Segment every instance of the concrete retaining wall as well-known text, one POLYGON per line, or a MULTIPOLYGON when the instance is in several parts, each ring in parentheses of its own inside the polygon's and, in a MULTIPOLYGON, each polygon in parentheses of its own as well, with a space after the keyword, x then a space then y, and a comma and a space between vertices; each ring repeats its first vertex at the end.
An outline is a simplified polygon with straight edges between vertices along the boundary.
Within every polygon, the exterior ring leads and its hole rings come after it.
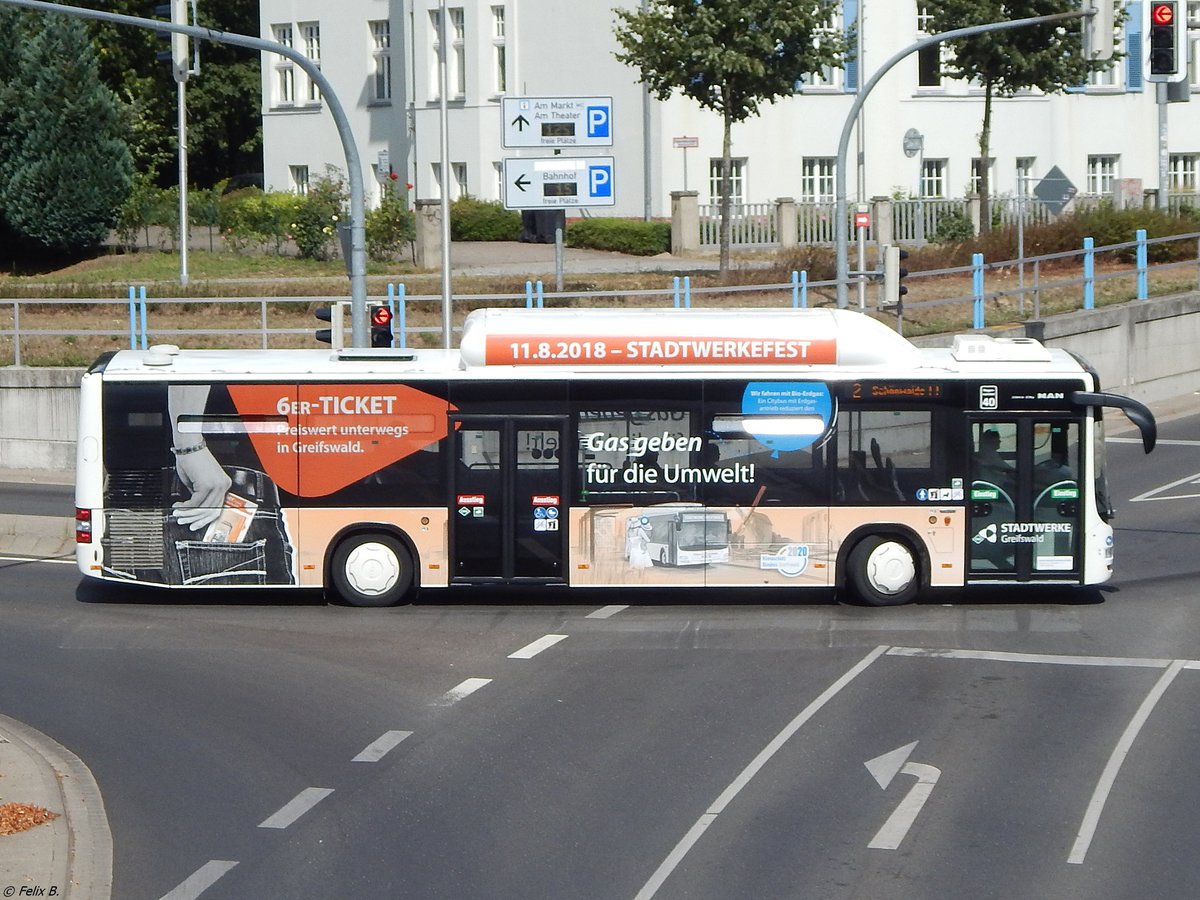
MULTIPOLYGON (((1056 316, 997 334, 1021 333, 1075 352, 1087 359, 1100 373, 1103 388, 1151 403, 1200 391, 1200 294, 1190 294, 1056 316)), ((82 369, 0 367, 0 469, 73 471, 78 387, 82 369)), ((926 346, 946 346, 947 336, 929 336, 914 342, 926 346)))

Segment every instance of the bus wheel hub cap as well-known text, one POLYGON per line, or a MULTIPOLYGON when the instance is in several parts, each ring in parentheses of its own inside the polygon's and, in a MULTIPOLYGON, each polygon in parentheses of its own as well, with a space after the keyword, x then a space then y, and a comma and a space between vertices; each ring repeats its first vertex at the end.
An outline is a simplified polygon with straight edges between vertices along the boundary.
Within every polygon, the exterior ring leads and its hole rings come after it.
POLYGON ((898 593, 910 585, 916 576, 914 561, 910 552, 899 543, 889 542, 880 545, 870 555, 867 562, 867 575, 872 585, 878 590, 887 594, 898 593))
POLYGON ((356 547, 347 558, 345 566, 345 574, 348 582, 361 594, 376 595, 384 593, 397 583, 400 573, 399 564, 393 551, 381 543, 368 542, 356 547))

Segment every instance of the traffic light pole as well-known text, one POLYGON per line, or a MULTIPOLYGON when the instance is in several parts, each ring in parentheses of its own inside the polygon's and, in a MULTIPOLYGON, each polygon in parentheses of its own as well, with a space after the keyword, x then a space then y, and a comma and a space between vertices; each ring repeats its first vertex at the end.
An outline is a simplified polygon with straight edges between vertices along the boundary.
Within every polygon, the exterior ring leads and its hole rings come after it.
POLYGON ((332 115, 342 143, 346 160, 351 204, 350 215, 351 257, 349 261, 352 319, 352 340, 355 347, 370 347, 367 307, 364 182, 361 161, 346 112, 328 80, 322 73, 320 67, 302 53, 281 43, 219 30, 121 14, 61 5, 40 0, 0 0, 0 4, 22 7, 36 11, 104 21, 157 31, 167 31, 200 40, 233 45, 284 56, 300 67, 317 86, 332 115))
POLYGON ((1063 21, 1095 15, 1093 11, 1078 10, 1069 12, 962 28, 936 34, 920 40, 892 56, 875 72, 858 93, 845 119, 839 141, 835 174, 836 186, 835 225, 836 259, 836 297, 838 308, 847 308, 849 275, 848 256, 847 189, 846 162, 851 132, 869 94, 886 73, 907 56, 926 48, 950 40, 992 32, 1063 21))

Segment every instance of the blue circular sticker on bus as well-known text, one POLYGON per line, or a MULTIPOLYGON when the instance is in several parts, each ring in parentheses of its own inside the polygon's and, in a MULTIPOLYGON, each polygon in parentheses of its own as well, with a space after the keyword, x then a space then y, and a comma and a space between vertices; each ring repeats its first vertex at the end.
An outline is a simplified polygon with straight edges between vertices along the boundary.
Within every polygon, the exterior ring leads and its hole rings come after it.
POLYGON ((744 430, 773 452, 773 457, 778 457, 779 453, 804 449, 816 443, 827 435, 834 416, 834 402, 827 385, 820 382, 752 382, 747 384, 742 401, 742 414, 746 417, 744 430))

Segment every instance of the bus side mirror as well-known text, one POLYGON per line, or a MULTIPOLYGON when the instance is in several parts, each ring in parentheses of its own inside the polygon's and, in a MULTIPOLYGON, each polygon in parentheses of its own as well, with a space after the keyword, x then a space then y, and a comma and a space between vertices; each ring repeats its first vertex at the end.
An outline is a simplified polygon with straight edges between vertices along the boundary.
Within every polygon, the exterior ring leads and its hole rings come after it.
POLYGON ((1119 408, 1140 431, 1145 454, 1149 454, 1154 449, 1157 439, 1157 426, 1152 412, 1144 404, 1131 398, 1105 392, 1074 391, 1070 396, 1071 402, 1078 406, 1102 406, 1119 408))

